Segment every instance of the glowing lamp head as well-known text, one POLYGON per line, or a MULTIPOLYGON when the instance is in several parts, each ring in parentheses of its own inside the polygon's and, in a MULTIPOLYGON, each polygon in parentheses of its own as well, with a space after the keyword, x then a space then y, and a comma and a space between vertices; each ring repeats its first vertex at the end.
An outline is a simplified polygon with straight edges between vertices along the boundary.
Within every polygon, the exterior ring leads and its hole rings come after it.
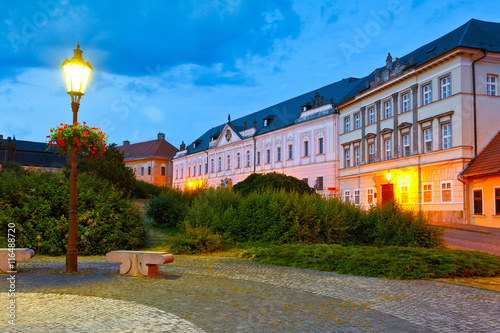
POLYGON ((390 181, 392 177, 392 175, 390 173, 389 171, 386 175, 386 176, 387 181, 391 182, 390 181))
POLYGON ((80 50, 80 45, 78 44, 76 49, 74 49, 74 57, 70 60, 65 60, 62 65, 64 73, 67 91, 70 95, 76 95, 80 96, 85 94, 86 87, 92 70, 92 66, 87 62, 84 61, 82 57, 82 50, 80 50))
POLYGON ((191 188, 193 185, 192 181, 191 183, 190 181, 188 184, 188 188, 189 186, 191 188))

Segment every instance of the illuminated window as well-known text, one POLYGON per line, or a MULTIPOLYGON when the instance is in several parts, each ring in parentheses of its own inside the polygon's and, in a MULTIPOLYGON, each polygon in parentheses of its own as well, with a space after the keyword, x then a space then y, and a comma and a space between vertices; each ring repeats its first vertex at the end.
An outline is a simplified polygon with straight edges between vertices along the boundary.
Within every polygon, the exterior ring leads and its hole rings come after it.
POLYGON ((406 93, 402 95, 402 111, 403 113, 409 111, 410 109, 410 94, 408 93, 406 93))
POLYGON ((361 126, 360 118, 360 114, 358 113, 357 112, 354 116, 354 129, 359 129, 361 126))
POLYGON ((402 136, 403 154, 403 156, 409 156, 410 154, 410 135, 408 134, 406 134, 402 136))
POLYGON ((385 155, 385 159, 387 160, 391 159, 391 150, 392 152, 391 140, 389 139, 385 140, 384 139, 385 155))
POLYGON ((441 182, 441 202, 452 202, 452 182, 450 181, 443 181, 445 182, 441 182))
POLYGON ((369 204, 373 204, 374 202, 374 189, 372 188, 367 188, 367 203, 369 204))
POLYGON ((475 189, 473 190, 474 210, 474 215, 483 215, 483 200, 482 189, 475 189))
POLYGON ((450 76, 446 76, 448 77, 445 77, 440 80, 441 88, 441 98, 445 98, 451 96, 451 85, 450 76))
POLYGON ((428 85, 423 86, 423 105, 426 105, 431 103, 432 101, 432 93, 431 84, 426 84, 428 85))
POLYGON ((360 191, 359 189, 355 189, 354 192, 354 201, 355 205, 359 205, 360 203, 360 191))
POLYGON ((409 185, 402 185, 400 186, 401 194, 401 203, 408 203, 409 187, 409 185))
POLYGON ((277 147, 277 162, 281 162, 281 147, 277 147))
POLYGON ((487 95, 494 96, 498 95, 497 94, 497 88, 498 76, 489 74, 487 76, 487 95))
POLYGON ((375 123, 375 111, 373 107, 372 107, 368 109, 368 124, 372 124, 375 123))
POLYGON ((345 168, 349 168, 350 166, 350 149, 348 148, 346 148, 344 153, 345 159, 345 168))
POLYGON ((495 215, 500 215, 500 187, 496 187, 494 188, 495 204, 495 215))
POLYGON ((450 123, 442 125, 442 149, 452 148, 451 133, 451 124, 450 123))
POLYGON ((323 142, 324 142, 323 138, 319 138, 318 141, 318 154, 323 154, 324 152, 323 142))
POLYGON ((423 187, 423 202, 426 203, 432 203, 433 193, 432 194, 433 189, 432 188, 432 184, 424 184, 423 187))
POLYGON ((350 190, 344 190, 344 200, 345 202, 349 202, 350 200, 350 190))
POLYGON ((348 115, 344 120, 344 132, 349 132, 350 130, 350 118, 348 115))
POLYGON ((430 127, 429 129, 425 129, 423 132, 424 146, 424 153, 427 153, 432 151, 432 130, 430 127))
POLYGON ((384 118, 386 119, 391 117, 392 115, 391 101, 387 101, 385 102, 384 103, 384 118))
POLYGON ((294 146, 290 145, 288 147, 288 158, 289 160, 293 159, 293 147, 294 146))
POLYGON ((354 149, 355 157, 355 166, 359 166, 360 164, 360 148, 358 147, 354 149))

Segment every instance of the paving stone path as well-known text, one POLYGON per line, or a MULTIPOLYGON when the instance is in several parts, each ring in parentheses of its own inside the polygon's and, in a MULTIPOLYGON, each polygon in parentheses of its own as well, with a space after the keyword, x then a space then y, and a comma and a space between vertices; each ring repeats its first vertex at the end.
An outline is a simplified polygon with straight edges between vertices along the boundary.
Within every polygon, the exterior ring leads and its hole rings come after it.
MULTIPOLYGON (((64 258, 38 259, 19 265, 24 272, 17 274, 16 288, 18 304, 17 328, 8 327, 6 314, 7 298, 5 292, 0 295, 0 311, 6 311, 0 318, 0 331, 19 332, 123 332, 128 331, 155 332, 495 332, 500 333, 500 293, 486 290, 430 281, 402 281, 357 277, 326 272, 271 266, 234 258, 177 256, 173 264, 161 266, 160 273, 156 278, 133 278, 118 276, 118 266, 106 263, 102 257, 80 258, 79 272, 71 275, 64 273, 64 258)), ((7 290, 7 283, 2 283, 0 291, 7 290)))

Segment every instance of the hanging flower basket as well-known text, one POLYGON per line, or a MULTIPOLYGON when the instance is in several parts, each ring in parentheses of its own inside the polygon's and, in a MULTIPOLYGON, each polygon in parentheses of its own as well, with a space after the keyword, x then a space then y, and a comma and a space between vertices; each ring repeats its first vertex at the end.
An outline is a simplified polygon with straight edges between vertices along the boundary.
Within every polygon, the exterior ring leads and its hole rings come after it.
MULTIPOLYGON (((107 148, 107 140, 110 136, 105 136, 105 133, 100 130, 100 128, 86 126, 86 121, 81 124, 77 122, 72 125, 64 124, 62 123, 57 127, 50 129, 51 134, 46 137, 49 138, 48 144, 58 149, 60 155, 67 156, 72 156, 72 152, 76 152, 78 157, 84 162, 101 157, 104 152, 107 148)), ((73 162, 73 156, 69 159, 73 162)))

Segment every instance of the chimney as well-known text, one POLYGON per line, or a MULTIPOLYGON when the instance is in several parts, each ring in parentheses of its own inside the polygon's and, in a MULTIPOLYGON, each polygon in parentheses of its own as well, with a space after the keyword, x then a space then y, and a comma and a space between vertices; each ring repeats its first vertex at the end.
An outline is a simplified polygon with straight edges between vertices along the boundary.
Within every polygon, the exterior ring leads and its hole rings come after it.
POLYGON ((3 140, 3 135, 0 135, 0 140, 3 140))
POLYGON ((130 145, 130 141, 126 140, 124 141, 123 142, 123 146, 130 145))
POLYGON ((165 134, 163 133, 158 133, 158 140, 162 139, 165 140, 165 134))

